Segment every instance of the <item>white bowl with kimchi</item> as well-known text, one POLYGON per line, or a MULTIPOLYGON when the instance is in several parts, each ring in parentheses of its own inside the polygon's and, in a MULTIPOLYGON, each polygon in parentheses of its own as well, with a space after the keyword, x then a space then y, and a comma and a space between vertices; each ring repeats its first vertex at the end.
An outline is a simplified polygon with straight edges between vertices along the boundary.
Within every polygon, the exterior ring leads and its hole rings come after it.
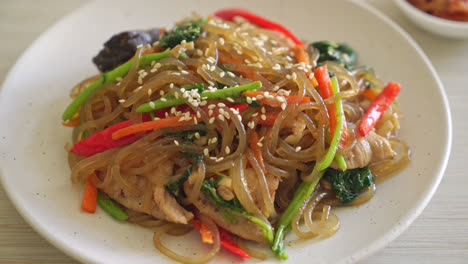
POLYGON ((447 38, 464 39, 468 38, 468 18, 468 4, 464 1, 460 0, 452 1, 445 0, 431 1, 413 1, 422 3, 417 7, 406 0, 397 0, 395 2, 400 9, 406 16, 410 20, 419 27, 427 31, 447 38), (455 5, 455 7, 449 7, 448 4, 455 5), (437 16, 430 13, 432 13, 439 15, 437 16))

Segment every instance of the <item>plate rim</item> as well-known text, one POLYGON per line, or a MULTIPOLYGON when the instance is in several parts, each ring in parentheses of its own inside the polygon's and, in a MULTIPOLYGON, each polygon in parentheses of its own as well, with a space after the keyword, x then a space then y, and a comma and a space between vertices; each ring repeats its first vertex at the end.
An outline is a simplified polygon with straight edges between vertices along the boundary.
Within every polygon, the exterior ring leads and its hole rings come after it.
MULTIPOLYGON (((427 67, 436 83, 444 109, 444 116, 446 120, 446 127, 445 132, 447 136, 444 143, 444 152, 437 171, 437 176, 433 178, 430 187, 425 191, 424 196, 418 200, 416 205, 411 212, 406 214, 400 223, 395 225, 381 234, 374 242, 366 247, 361 249, 339 261, 339 263, 352 263, 361 261, 376 253, 393 241, 405 231, 424 210, 434 195, 445 173, 450 155, 452 146, 453 128, 450 106, 444 86, 437 72, 429 59, 417 42, 399 25, 385 14, 365 1, 359 0, 347 0, 381 20, 403 37, 406 41, 417 53, 427 67)), ((24 206, 21 198, 6 185, 6 175, 0 167, 0 182, 3 187, 8 198, 21 216, 34 230, 55 247, 69 256, 78 261, 88 263, 99 263, 98 259, 92 258, 72 246, 68 246, 66 242, 56 236, 39 222, 33 215, 28 212, 24 206)), ((19 70, 21 63, 32 51, 36 44, 53 32, 65 20, 96 2, 97 1, 90 1, 69 12, 57 20, 37 37, 21 54, 7 73, 5 78, 0 88, 0 99, 6 95, 2 92, 9 82, 12 75, 19 70)))

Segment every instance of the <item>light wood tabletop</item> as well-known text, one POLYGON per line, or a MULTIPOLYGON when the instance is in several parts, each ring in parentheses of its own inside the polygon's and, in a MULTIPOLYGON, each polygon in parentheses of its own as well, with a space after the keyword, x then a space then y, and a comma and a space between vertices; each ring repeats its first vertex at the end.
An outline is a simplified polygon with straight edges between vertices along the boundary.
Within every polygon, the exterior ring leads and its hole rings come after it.
MULTIPOLYGON (((422 31, 407 20, 392 1, 382 0, 366 0, 370 4, 390 17, 406 30, 418 43, 426 53, 440 76, 449 98, 453 120, 453 145, 450 160, 442 182, 433 198, 427 207, 417 219, 403 234, 381 251, 365 260, 364 263, 468 263, 468 177, 465 173, 464 165, 468 154, 468 123, 466 119, 468 108, 468 41, 444 39, 422 31)), ((52 0, 1 0, 0 8, 0 83, 4 80, 9 70, 24 50, 44 31, 60 18, 89 1, 86 0, 70 0, 66 1, 52 0)), ((0 263, 77 263, 75 261, 54 247, 32 229, 17 212, 0 185, 0 263)))

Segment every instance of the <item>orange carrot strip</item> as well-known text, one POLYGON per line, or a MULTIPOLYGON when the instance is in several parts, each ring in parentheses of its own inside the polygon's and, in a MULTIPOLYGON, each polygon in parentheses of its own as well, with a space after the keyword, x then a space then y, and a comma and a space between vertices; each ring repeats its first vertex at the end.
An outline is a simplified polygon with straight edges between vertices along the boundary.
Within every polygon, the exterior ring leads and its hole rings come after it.
POLYGON ((85 189, 81 205, 81 209, 86 212, 90 213, 94 213, 96 209, 97 203, 97 188, 94 184, 92 180, 93 177, 96 177, 95 172, 88 177, 85 185, 85 189))
POLYGON ((379 94, 374 91, 375 90, 368 89, 364 89, 363 93, 362 94, 366 97, 372 101, 374 101, 378 95, 379 94))
POLYGON ((253 130, 253 132, 251 136, 250 145, 250 147, 253 152, 253 153, 259 164, 264 173, 266 173, 263 157, 261 148, 258 144, 260 140, 259 141, 259 136, 256 130, 253 130))
POLYGON ((213 244, 213 237, 211 229, 203 222, 201 222, 200 233, 202 238, 202 242, 210 244, 213 244))
POLYGON ((292 95, 293 96, 287 96, 277 93, 269 93, 269 95, 273 96, 273 98, 269 97, 269 98, 265 96, 265 92, 257 91, 246 91, 245 90, 244 95, 251 97, 256 97, 258 101, 264 104, 268 105, 272 107, 280 107, 283 102, 278 100, 277 97, 282 97, 286 99, 286 103, 290 104, 293 103, 298 102, 299 104, 311 102, 309 97, 296 96, 292 95), (262 96, 261 100, 257 98, 258 95, 262 96))
POLYGON ((264 114, 266 117, 266 119, 264 120, 260 118, 258 121, 258 124, 263 125, 268 125, 272 126, 277 118, 279 114, 279 112, 268 112, 264 114))
POLYGON ((80 126, 80 120, 79 116, 67 122, 62 122, 62 125, 66 127, 75 127, 80 126))
POLYGON ((311 76, 312 72, 307 66, 310 65, 310 59, 308 54, 301 45, 296 45, 294 49, 295 56, 298 63, 304 62, 305 64, 306 75, 309 79, 311 83, 314 87, 317 87, 318 85, 317 78, 316 80, 315 76, 311 76))
POLYGON ((162 128, 177 127, 186 125, 193 124, 193 120, 187 120, 179 121, 181 117, 171 117, 163 119, 140 123, 126 127, 116 131, 112 135, 112 139, 116 140, 127 136, 142 132, 145 132, 155 130, 162 128))

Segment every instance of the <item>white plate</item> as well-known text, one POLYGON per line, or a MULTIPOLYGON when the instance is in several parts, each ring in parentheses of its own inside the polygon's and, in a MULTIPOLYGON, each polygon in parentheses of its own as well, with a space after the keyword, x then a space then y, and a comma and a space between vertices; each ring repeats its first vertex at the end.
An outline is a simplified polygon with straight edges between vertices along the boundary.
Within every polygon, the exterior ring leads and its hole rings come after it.
MULTIPOLYGON (((27 221, 41 234, 56 246, 80 261, 96 263, 163 263, 172 262, 153 248, 151 231, 128 224, 114 221, 100 210, 94 215, 82 213, 79 209, 83 186, 72 186, 64 145, 70 138, 71 130, 60 126, 61 113, 70 101, 68 94, 71 87, 86 76, 97 73, 90 60, 112 34, 123 30, 156 26, 169 26, 193 10, 201 14, 209 14, 220 7, 232 5, 227 1, 204 0, 196 1, 172 0, 163 2, 158 1, 136 2, 93 2, 64 18, 35 41, 14 66, 4 84, 0 99, 0 153, 1 180, 10 198, 27 221)), ((451 120, 447 101, 441 82, 427 58, 413 40, 393 22, 375 10, 356 2, 309 0, 299 1, 263 0, 250 4, 250 0, 238 0, 236 4, 250 9, 285 25, 302 38, 310 40, 330 39, 350 44, 359 54, 359 62, 373 67, 385 81, 399 81, 403 88, 399 98, 404 115, 401 134, 412 150, 412 161, 407 168, 378 186, 376 197, 362 206, 337 210, 342 223, 340 231, 330 238, 293 242, 287 248, 290 259, 297 262, 332 263, 353 263, 380 249, 402 232, 419 215, 434 193, 442 177, 448 159, 451 142, 451 120)), ((201 242, 189 243, 190 239, 171 243, 181 249, 197 247, 201 242)), ((228 254, 223 254, 216 260, 228 263, 241 261, 228 254)), ((265 263, 277 262, 272 255, 265 263)))

